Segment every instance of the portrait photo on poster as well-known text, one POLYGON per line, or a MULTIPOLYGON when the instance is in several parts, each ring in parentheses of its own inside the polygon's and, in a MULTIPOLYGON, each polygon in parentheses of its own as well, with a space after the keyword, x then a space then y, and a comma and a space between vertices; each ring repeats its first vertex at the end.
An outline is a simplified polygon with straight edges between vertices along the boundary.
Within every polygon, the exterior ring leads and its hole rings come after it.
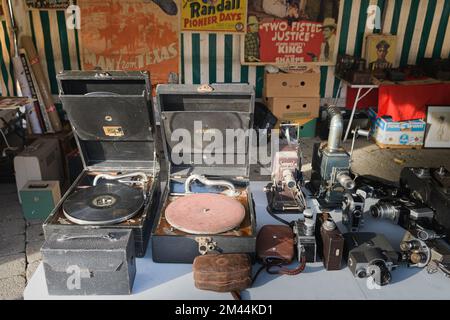
POLYGON ((246 35, 241 36, 241 63, 245 65, 263 65, 270 64, 280 66, 289 66, 302 65, 310 63, 320 65, 331 65, 335 64, 337 53, 337 40, 339 29, 339 18, 343 2, 339 0, 325 0, 321 1, 313 0, 257 0, 248 2, 246 35))
POLYGON ((382 69, 382 70, 389 69, 395 67, 396 54, 397 42, 397 38, 395 35, 383 34, 374 34, 366 37, 366 56, 367 66, 369 70, 373 70, 382 69))
POLYGON ((450 106, 428 106, 427 115, 427 130, 424 147, 427 148, 450 148, 450 106))

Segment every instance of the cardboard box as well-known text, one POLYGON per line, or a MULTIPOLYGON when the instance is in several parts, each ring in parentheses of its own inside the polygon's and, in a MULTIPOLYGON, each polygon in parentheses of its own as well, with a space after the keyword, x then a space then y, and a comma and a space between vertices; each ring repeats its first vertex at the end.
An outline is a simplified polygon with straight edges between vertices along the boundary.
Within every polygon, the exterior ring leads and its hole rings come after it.
POLYGON ((320 98, 301 98, 303 97, 295 98, 288 98, 268 97, 270 98, 265 97, 265 101, 268 108, 279 120, 286 120, 307 119, 316 118, 319 116, 320 102, 320 98))
POLYGON ((265 73, 264 82, 264 97, 320 97, 320 73, 312 72, 314 73, 277 73, 275 74, 265 73))
POLYGON ((370 133, 377 143, 384 146, 394 147, 396 146, 400 147, 411 146, 418 147, 423 146, 426 127, 426 123, 422 120, 415 120, 395 122, 390 117, 379 117, 374 109, 369 109, 369 118, 371 122, 371 128, 370 133))

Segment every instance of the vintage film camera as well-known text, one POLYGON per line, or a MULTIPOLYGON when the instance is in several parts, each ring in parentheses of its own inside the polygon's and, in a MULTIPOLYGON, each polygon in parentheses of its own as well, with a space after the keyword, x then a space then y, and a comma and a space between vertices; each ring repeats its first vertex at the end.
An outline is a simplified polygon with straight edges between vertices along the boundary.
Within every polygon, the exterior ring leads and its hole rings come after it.
MULTIPOLYGON (((424 206, 431 208, 435 212, 434 219, 436 223, 440 226, 447 239, 450 239, 450 214, 449 210, 450 206, 450 172, 444 167, 438 168, 404 168, 401 173, 400 178, 400 185, 404 193, 410 196, 414 201, 418 202, 424 206)), ((441 230, 437 230, 436 231, 441 232, 441 230)))
POLYGON ((306 206, 306 200, 301 188, 302 183, 301 174, 301 159, 300 150, 298 144, 287 144, 280 147, 281 150, 275 153, 272 164, 272 182, 267 185, 264 190, 268 201, 267 211, 272 214, 287 213, 302 213, 306 206))
POLYGON ((303 214, 304 219, 300 219, 294 222, 293 229, 296 239, 298 252, 304 252, 306 257, 306 262, 312 263, 317 261, 317 244, 315 234, 315 225, 314 214, 308 209, 306 209, 303 214))
POLYGON ((373 233, 366 232, 362 233, 348 233, 344 234, 345 242, 345 255, 347 259, 347 265, 355 277, 362 278, 372 277, 372 278, 376 284, 381 286, 389 284, 392 279, 391 271, 397 268, 399 260, 399 253, 394 250, 384 235, 373 233))
POLYGON ((329 271, 341 269, 342 259, 344 251, 344 237, 329 213, 325 212, 317 215, 315 232, 317 241, 317 246, 318 254, 323 262, 325 269, 329 271))
POLYGON ((415 267, 422 268, 426 266, 430 262, 431 258, 431 251, 427 244, 423 241, 415 237, 411 232, 407 231, 404 236, 400 244, 400 248, 402 257, 402 261, 406 262, 408 267, 415 267))
POLYGON ((365 198, 361 194, 357 193, 344 193, 344 199, 342 205, 342 220, 343 224, 347 227, 350 232, 358 232, 364 223, 364 217, 363 217, 365 206, 365 198))

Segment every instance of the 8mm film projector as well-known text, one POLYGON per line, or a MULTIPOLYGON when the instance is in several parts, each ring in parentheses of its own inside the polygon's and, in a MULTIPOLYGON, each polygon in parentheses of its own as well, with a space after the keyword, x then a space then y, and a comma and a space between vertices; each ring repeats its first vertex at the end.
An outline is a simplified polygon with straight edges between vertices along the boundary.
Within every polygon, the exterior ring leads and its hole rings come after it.
POLYGON ((245 132, 253 127, 254 91, 251 86, 239 84, 209 85, 158 85, 157 90, 157 98, 161 113, 164 147, 168 161, 168 182, 163 194, 158 218, 156 217, 152 232, 152 254, 154 262, 179 263, 192 263, 196 256, 211 253, 246 253, 254 255, 256 238, 256 221, 253 200, 249 186, 250 158, 249 154, 250 138, 245 132), (212 151, 208 149, 213 141, 221 143, 212 151), (180 134, 186 134, 190 139, 180 139, 180 134), (230 139, 229 133, 237 135, 230 139))
POLYGON ((70 233, 105 228, 119 231, 131 228, 134 237, 136 256, 140 257, 144 256, 151 232, 152 212, 156 212, 159 196, 159 164, 156 156, 155 139, 155 125, 151 97, 151 88, 149 76, 146 72, 124 72, 66 71, 57 76, 61 101, 71 123, 84 165, 83 171, 42 226, 47 240, 52 233, 70 233))

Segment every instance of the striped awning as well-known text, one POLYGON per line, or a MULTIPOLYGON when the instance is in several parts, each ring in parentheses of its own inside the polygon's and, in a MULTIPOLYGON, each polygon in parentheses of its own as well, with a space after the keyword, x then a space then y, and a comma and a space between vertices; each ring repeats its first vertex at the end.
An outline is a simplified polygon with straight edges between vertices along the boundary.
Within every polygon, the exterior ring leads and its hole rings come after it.
MULTIPOLYGON (((362 54, 365 35, 374 32, 366 27, 367 11, 369 5, 377 5, 381 8, 384 21, 381 32, 399 35, 396 61, 397 65, 416 64, 422 57, 446 58, 450 57, 450 0, 341 0, 343 8, 340 19, 341 31, 339 35, 338 52, 356 55, 362 54)), ((256 86, 258 98, 262 95, 264 67, 244 66, 240 65, 240 35, 224 34, 192 33, 186 32, 181 35, 181 77, 184 83, 247 82, 256 86)), ((58 71, 65 69, 80 69, 80 53, 77 30, 66 30, 66 12, 61 10, 38 11, 34 10, 29 12, 31 31, 53 94, 58 94, 55 76, 58 71)), ((1 53, 0 62, 1 75, 0 86, 3 95, 15 94, 12 77, 13 70, 11 65, 8 47, 11 45, 6 31, 6 25, 3 20, 0 30, 1 53)), ((336 95, 339 83, 334 76, 334 67, 323 66, 321 70, 321 97, 332 97, 336 95)))

